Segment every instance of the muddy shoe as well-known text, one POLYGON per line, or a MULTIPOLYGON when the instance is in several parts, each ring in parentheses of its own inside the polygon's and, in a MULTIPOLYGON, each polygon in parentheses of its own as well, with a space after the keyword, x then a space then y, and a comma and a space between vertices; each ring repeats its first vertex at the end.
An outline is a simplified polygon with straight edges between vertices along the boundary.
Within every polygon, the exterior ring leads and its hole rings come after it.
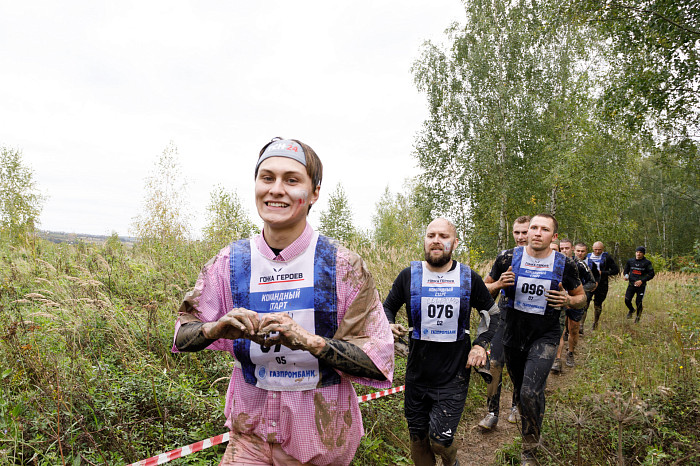
POLYGON ((490 412, 479 422, 478 426, 485 431, 489 431, 493 430, 496 426, 498 422, 498 416, 491 412, 490 412))
POLYGON ((638 314, 635 318, 634 322, 637 323, 639 323, 640 319, 640 317, 638 314))
POLYGON ((575 365, 574 357, 574 353, 572 352, 568 352, 566 358, 566 366, 570 367, 574 367, 575 365))
POLYGON ((551 372, 557 374, 561 373, 562 369, 561 360, 560 358, 556 358, 554 363, 551 369, 551 372))
POLYGON ((517 423, 520 419, 520 414, 517 407, 513 406, 514 407, 511 407, 510 413, 507 419, 509 423, 513 423, 513 424, 517 423))
POLYGON ((631 319, 634 315, 635 314, 631 311, 630 310, 626 316, 627 319, 631 319))

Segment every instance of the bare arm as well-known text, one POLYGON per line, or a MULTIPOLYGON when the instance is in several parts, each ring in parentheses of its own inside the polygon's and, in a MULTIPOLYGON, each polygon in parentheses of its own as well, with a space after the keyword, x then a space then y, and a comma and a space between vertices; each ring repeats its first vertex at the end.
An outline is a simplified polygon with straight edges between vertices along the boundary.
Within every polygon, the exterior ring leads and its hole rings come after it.
POLYGON ((509 286, 513 286, 515 283, 515 275, 512 270, 512 266, 510 266, 505 273, 504 271, 496 282, 490 275, 487 275, 484 281, 485 284, 490 293, 495 298, 500 290, 509 286))
POLYGON ((556 307, 579 309, 585 306, 587 299, 582 285, 578 285, 575 289, 566 291, 560 282, 559 286, 559 290, 550 290, 546 292, 546 298, 548 303, 553 306, 556 307))

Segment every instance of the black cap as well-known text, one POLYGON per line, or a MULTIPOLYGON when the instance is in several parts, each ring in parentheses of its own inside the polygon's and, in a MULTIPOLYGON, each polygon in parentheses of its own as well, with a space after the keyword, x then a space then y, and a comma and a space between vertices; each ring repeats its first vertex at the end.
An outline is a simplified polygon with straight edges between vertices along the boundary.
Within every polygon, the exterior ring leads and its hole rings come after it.
POLYGON ((642 252, 644 255, 646 252, 646 251, 645 247, 641 246, 639 246, 636 248, 636 252, 642 252))

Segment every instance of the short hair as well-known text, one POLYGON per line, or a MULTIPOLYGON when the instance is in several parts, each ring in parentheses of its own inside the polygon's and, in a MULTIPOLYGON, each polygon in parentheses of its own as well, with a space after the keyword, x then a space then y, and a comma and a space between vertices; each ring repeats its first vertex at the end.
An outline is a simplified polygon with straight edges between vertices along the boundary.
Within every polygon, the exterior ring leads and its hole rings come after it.
POLYGON ((539 213, 535 215, 531 218, 537 217, 541 217, 546 218, 552 220, 554 229, 553 233, 556 234, 558 231, 558 222, 554 216, 548 213, 539 213))
POLYGON ((585 248, 588 249, 588 247, 586 243, 582 242, 577 242, 579 243, 576 243, 574 247, 580 247, 580 246, 585 248))
MULTIPOLYGON (((323 165, 318 156, 312 148, 306 144, 296 139, 290 139, 302 147, 305 157, 307 173, 312 180, 313 186, 314 189, 321 185, 323 173, 323 165)), ((263 146, 259 153, 259 158, 261 157, 269 145, 284 138, 276 137, 263 146)), ((258 167, 256 167, 254 175, 257 178, 258 171, 258 167)))
MULTIPOLYGON (((321 185, 323 173, 323 166, 321 160, 312 148, 306 144, 296 139, 290 139, 300 145, 305 154, 305 166, 307 174, 311 178, 314 190, 321 185)), ((259 153, 259 160, 269 145, 285 138, 275 137, 263 146, 259 153)), ((254 176, 256 179, 258 172, 258 166, 256 166, 254 176)), ((309 203, 308 210, 310 211, 311 207, 311 203, 309 203)))
POLYGON ((526 215, 522 216, 521 216, 515 219, 514 224, 519 224, 528 223, 531 221, 531 217, 526 215))
POLYGON ((559 244, 561 245, 561 243, 568 243, 572 244, 573 247, 573 242, 569 239, 568 238, 564 238, 564 239, 559 240, 559 244))

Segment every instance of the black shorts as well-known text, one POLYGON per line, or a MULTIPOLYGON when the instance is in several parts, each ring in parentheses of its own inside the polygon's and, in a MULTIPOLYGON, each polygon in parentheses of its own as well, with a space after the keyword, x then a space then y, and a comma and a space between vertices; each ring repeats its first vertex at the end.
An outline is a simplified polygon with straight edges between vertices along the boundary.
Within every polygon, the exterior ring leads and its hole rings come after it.
POLYGON ((448 446, 452 445, 462 414, 466 399, 470 372, 464 367, 451 382, 437 387, 406 384, 404 400, 404 409, 410 435, 424 438, 428 433, 432 441, 448 446))
POLYGON ((566 316, 571 320, 576 322, 580 322, 583 317, 585 309, 581 308, 582 309, 566 309, 566 316))

